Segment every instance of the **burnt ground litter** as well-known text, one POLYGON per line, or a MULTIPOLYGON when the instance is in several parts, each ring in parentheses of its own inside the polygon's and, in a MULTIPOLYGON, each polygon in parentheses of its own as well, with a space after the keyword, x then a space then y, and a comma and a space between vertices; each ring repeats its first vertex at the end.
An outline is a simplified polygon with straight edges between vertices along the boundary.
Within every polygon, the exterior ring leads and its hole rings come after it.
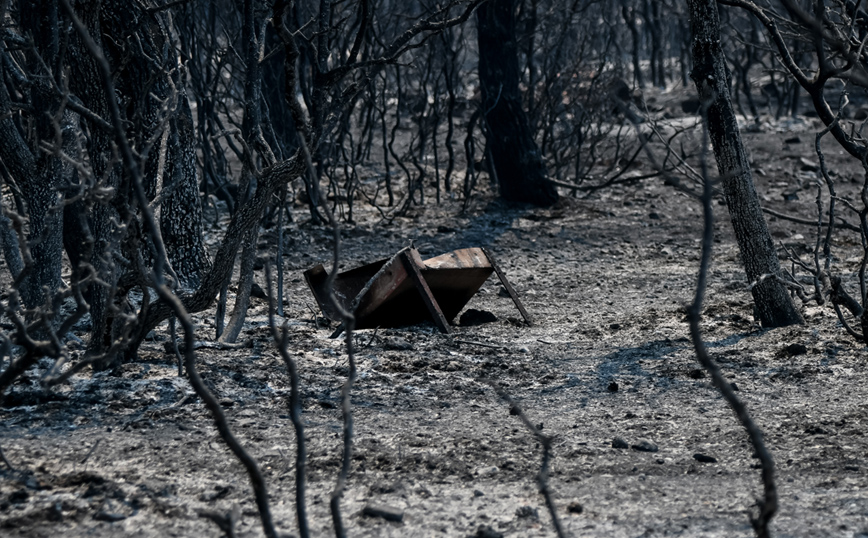
MULTIPOLYGON (((352 393, 355 430, 352 464, 342 509, 352 536, 555 536, 535 481, 542 449, 492 387, 497 386, 517 401, 543 433, 555 436, 550 483, 564 527, 574 536, 638 537, 671 536, 733 537, 753 535, 747 515, 761 491, 758 466, 745 434, 693 356, 684 307, 692 299, 699 256, 700 204, 657 179, 604 189, 585 199, 566 198, 549 210, 508 205, 480 192, 465 213, 459 200, 413 208, 411 214, 383 224, 376 212, 357 208, 357 222, 343 229, 344 269, 392 255, 412 241, 425 257, 468 246, 485 246, 495 254, 536 323, 526 327, 496 279, 491 277, 466 308, 482 312, 444 336, 432 324, 355 332, 359 376, 352 393)), ((221 536, 219 527, 199 513, 239 511, 238 536, 260 536, 261 530, 247 475, 219 438, 209 414, 176 369, 164 327, 143 344, 138 362, 126 364, 120 376, 82 374, 47 394, 38 385, 48 361, 18 380, 0 411, 0 445, 16 472, 4 470, 0 482, 0 535, 12 537, 221 536)), ((830 306, 803 306, 806 325, 769 330, 758 327, 722 200, 715 202, 717 229, 702 328, 711 352, 763 430, 776 464, 781 509, 771 528, 780 537, 868 537, 868 389, 864 346, 846 335, 830 306)), ((339 393, 348 371, 342 339, 328 339, 335 326, 324 320, 303 280, 302 271, 331 258, 330 230, 310 225, 301 206, 287 228, 285 322, 290 333, 290 352, 298 363, 308 455, 308 511, 314 536, 332 534, 328 502, 339 469, 342 428, 339 393)), ((288 411, 289 380, 268 331, 266 300, 253 299, 239 349, 199 348, 196 356, 203 377, 220 399, 233 430, 260 464, 268 482, 276 525, 286 534, 295 533, 294 464, 295 438, 288 411)), ((808 219, 814 215, 815 181, 802 167, 812 153, 815 126, 810 119, 794 124, 769 122, 745 135, 761 197, 770 209, 808 219)), ((804 255, 814 247, 815 228, 769 216, 774 239, 804 255)), ((862 251, 857 237, 840 232, 834 245, 836 270, 852 285, 862 251)), ((827 155, 845 193, 856 193, 863 176, 836 148, 827 155)), ((214 341, 214 309, 196 314, 197 340, 214 341)))

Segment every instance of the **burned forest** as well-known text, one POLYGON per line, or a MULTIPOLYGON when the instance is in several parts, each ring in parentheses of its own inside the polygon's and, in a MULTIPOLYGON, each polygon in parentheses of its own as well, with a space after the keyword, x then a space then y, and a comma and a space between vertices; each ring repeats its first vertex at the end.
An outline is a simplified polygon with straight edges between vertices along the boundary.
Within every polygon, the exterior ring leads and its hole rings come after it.
POLYGON ((868 1, 837 0, 0 0, 0 536, 7 537, 551 537, 868 537, 868 155, 868 1))

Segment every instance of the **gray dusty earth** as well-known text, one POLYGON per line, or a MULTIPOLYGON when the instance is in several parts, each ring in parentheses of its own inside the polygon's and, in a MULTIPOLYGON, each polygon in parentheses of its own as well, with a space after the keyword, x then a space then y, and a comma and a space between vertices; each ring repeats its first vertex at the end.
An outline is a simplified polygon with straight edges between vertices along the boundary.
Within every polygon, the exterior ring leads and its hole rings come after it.
MULTIPOLYGON (((752 536, 747 513, 761 492, 757 465, 742 429, 694 358, 683 307, 692 297, 699 255, 700 205, 658 179, 610 188, 583 200, 569 199, 547 210, 507 206, 481 195, 464 215, 459 203, 430 204, 388 224, 377 223, 376 213, 360 210, 357 224, 344 230, 344 267, 389 256, 412 240, 425 256, 468 246, 487 246, 495 253, 537 323, 529 328, 516 322, 517 312, 492 278, 468 306, 495 314, 497 322, 456 327, 452 335, 440 335, 432 325, 356 332, 359 376, 352 395, 355 425, 352 465, 342 509, 352 536, 555 536, 535 481, 541 448, 492 388, 495 383, 519 402, 533 422, 555 437, 550 483, 564 526, 573 537, 752 536), (362 514, 368 505, 386 506, 403 515, 401 523, 362 514), (630 444, 653 443, 657 452, 612 447, 616 436, 630 444), (717 462, 700 462, 695 454, 709 456, 717 462)), ((18 381, 0 412, 0 445, 17 472, 4 471, 0 480, 0 535, 12 537, 221 536, 219 527, 198 512, 240 509, 239 536, 262 535, 248 479, 219 437, 210 416, 175 369, 173 354, 165 351, 168 331, 161 327, 120 377, 82 375, 49 394, 39 390, 40 369, 18 381)), ((772 526, 778 537, 868 537, 868 390, 865 348, 846 334, 829 306, 804 306, 805 326, 762 331, 753 319, 750 297, 723 206, 715 202, 718 226, 702 328, 712 353, 763 430, 776 464, 781 509, 772 526)), ((315 536, 332 534, 328 500, 338 472, 341 441, 340 389, 348 370, 341 339, 331 341, 300 272, 329 257, 328 231, 307 225, 302 207, 288 228, 286 315, 292 352, 300 369, 309 461, 308 516, 315 536)), ((288 378, 268 332, 265 301, 255 298, 243 336, 251 346, 235 350, 199 349, 196 356, 204 378, 222 400, 232 428, 260 464, 267 478, 276 525, 286 534, 297 534, 294 507, 294 434, 287 411, 288 378)), ((778 211, 813 219, 816 180, 801 159, 811 159, 815 127, 809 120, 798 124, 770 123, 746 135, 764 204, 778 211)), ((813 247, 815 229, 772 217, 769 221, 775 238, 804 256, 813 247)), ((836 234, 834 265, 853 289, 861 248, 855 235, 836 234)), ((862 174, 829 144, 829 159, 845 196, 856 196, 862 174)), ((213 340, 213 310, 196 315, 198 340, 213 340)))

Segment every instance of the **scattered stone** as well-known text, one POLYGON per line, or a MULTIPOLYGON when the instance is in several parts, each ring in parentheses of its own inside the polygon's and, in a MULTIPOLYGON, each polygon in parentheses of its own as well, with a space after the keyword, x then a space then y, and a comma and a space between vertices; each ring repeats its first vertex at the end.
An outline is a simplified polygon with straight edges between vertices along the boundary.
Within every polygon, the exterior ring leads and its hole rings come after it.
POLYGON ((382 505, 367 505, 362 509, 362 514, 368 517, 376 517, 399 523, 403 521, 404 514, 403 510, 388 506, 382 505))
POLYGON ((480 491, 482 490, 475 489, 473 492, 473 494, 475 497, 479 497, 484 496, 484 492, 480 491))
POLYGON ((468 309, 460 316, 459 323, 460 325, 465 327, 470 326, 475 326, 498 321, 498 318, 492 312, 476 309, 468 309))
POLYGON ((537 509, 533 507, 529 506, 520 506, 516 511, 516 516, 520 518, 533 518, 537 519, 539 517, 537 509))
POLYGON ((701 453, 694 453, 693 458, 697 461, 703 463, 717 463, 717 459, 711 456, 706 455, 701 453))
POLYGON ((572 501, 567 507, 567 509, 568 513, 573 514, 581 514, 583 511, 583 506, 577 501, 572 501))
POLYGON ((467 536, 469 538, 504 538, 503 534, 494 530, 492 527, 485 525, 478 528, 475 534, 467 536))
POLYGON ((650 212, 648 216, 649 218, 653 220, 657 220, 661 219, 661 215, 659 213, 655 212, 650 212))
POLYGON ((616 437, 612 440, 611 447, 617 449, 626 449, 630 447, 627 441, 620 437, 616 437))
POLYGON ((655 460, 656 463, 661 465, 664 464, 665 464, 665 460, 661 458, 657 458, 659 459, 655 460))
POLYGON ((797 144, 801 143, 801 139, 797 136, 793 136, 784 140, 785 144, 797 144))
POLYGON ((696 380, 704 378, 706 374, 704 370, 700 369, 691 369, 688 373, 689 378, 696 379, 696 380))
POLYGON ((613 323, 609 325, 609 328, 614 331, 617 331, 621 329, 621 325, 618 323, 613 323))
POLYGON ((222 408, 230 408, 234 406, 235 405, 235 401, 230 398, 221 398, 219 402, 222 408))
POLYGON ((658 447, 657 445, 646 440, 643 440, 638 443, 631 445, 632 449, 637 451, 654 453, 658 451, 658 447))
POLYGON ((618 391, 619 387, 618 383, 614 381, 611 381, 607 387, 608 391, 613 393, 618 391))

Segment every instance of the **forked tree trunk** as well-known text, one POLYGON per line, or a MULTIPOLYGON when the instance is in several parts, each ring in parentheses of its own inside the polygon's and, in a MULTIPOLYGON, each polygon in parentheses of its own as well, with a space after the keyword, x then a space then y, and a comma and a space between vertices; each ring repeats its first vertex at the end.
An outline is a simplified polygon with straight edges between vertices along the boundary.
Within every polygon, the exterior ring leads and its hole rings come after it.
POLYGON ((479 74, 482 93, 482 109, 486 122, 487 153, 491 156, 491 165, 499 183, 501 195, 506 200, 529 203, 541 206, 551 205, 558 200, 558 194, 554 185, 548 181, 541 153, 534 140, 523 108, 519 85, 518 51, 516 37, 516 23, 515 18, 516 0, 490 0, 477 9, 479 53, 479 74))
MULTIPOLYGON (((764 275, 780 275, 780 267, 773 241, 766 224, 752 178, 750 166, 737 124, 729 91, 730 77, 720 40, 720 25, 716 0, 688 0, 693 40, 693 71, 691 76, 695 83, 701 100, 707 108, 707 124, 732 224, 749 282, 754 283, 764 275)), ((804 323, 785 287, 774 278, 768 278, 751 289, 762 327, 776 327, 804 323)))

